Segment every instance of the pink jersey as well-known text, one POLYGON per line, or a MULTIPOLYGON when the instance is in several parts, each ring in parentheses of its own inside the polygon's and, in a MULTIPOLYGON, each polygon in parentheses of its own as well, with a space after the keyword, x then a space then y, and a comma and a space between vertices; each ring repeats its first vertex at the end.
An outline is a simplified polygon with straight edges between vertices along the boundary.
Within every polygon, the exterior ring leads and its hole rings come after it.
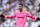
POLYGON ((7 16, 7 18, 15 18, 16 16, 16 27, 25 27, 26 19, 26 17, 30 17, 34 19, 36 18, 34 17, 28 13, 28 12, 23 10, 22 12, 18 11, 16 12, 11 16, 7 16))

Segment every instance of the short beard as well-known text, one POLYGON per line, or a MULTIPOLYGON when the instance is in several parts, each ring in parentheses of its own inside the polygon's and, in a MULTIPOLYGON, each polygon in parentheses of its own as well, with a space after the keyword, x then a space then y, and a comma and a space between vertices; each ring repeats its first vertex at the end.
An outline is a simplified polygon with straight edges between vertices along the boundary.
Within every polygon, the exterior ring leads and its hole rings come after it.
POLYGON ((20 11, 22 11, 22 8, 20 8, 20 11))

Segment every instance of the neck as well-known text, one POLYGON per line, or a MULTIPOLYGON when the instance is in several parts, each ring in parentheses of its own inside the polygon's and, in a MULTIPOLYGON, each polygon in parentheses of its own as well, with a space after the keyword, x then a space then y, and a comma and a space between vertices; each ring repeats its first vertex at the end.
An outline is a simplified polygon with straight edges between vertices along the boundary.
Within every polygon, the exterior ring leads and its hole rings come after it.
POLYGON ((22 9, 20 9, 20 12, 22 12, 22 9))

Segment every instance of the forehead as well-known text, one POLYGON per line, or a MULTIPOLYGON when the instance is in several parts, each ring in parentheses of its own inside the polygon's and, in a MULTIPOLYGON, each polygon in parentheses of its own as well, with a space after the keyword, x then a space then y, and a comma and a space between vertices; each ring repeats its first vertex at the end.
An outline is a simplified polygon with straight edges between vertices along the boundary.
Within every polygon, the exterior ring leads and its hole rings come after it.
POLYGON ((18 5, 21 6, 23 5, 18 5))

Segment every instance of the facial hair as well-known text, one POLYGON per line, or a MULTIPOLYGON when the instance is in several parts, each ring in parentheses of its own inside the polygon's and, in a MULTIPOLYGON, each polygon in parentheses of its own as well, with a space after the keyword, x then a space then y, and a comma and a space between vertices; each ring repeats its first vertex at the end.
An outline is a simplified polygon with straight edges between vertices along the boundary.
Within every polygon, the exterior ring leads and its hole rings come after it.
POLYGON ((22 12, 22 8, 19 8, 20 12, 22 12))

